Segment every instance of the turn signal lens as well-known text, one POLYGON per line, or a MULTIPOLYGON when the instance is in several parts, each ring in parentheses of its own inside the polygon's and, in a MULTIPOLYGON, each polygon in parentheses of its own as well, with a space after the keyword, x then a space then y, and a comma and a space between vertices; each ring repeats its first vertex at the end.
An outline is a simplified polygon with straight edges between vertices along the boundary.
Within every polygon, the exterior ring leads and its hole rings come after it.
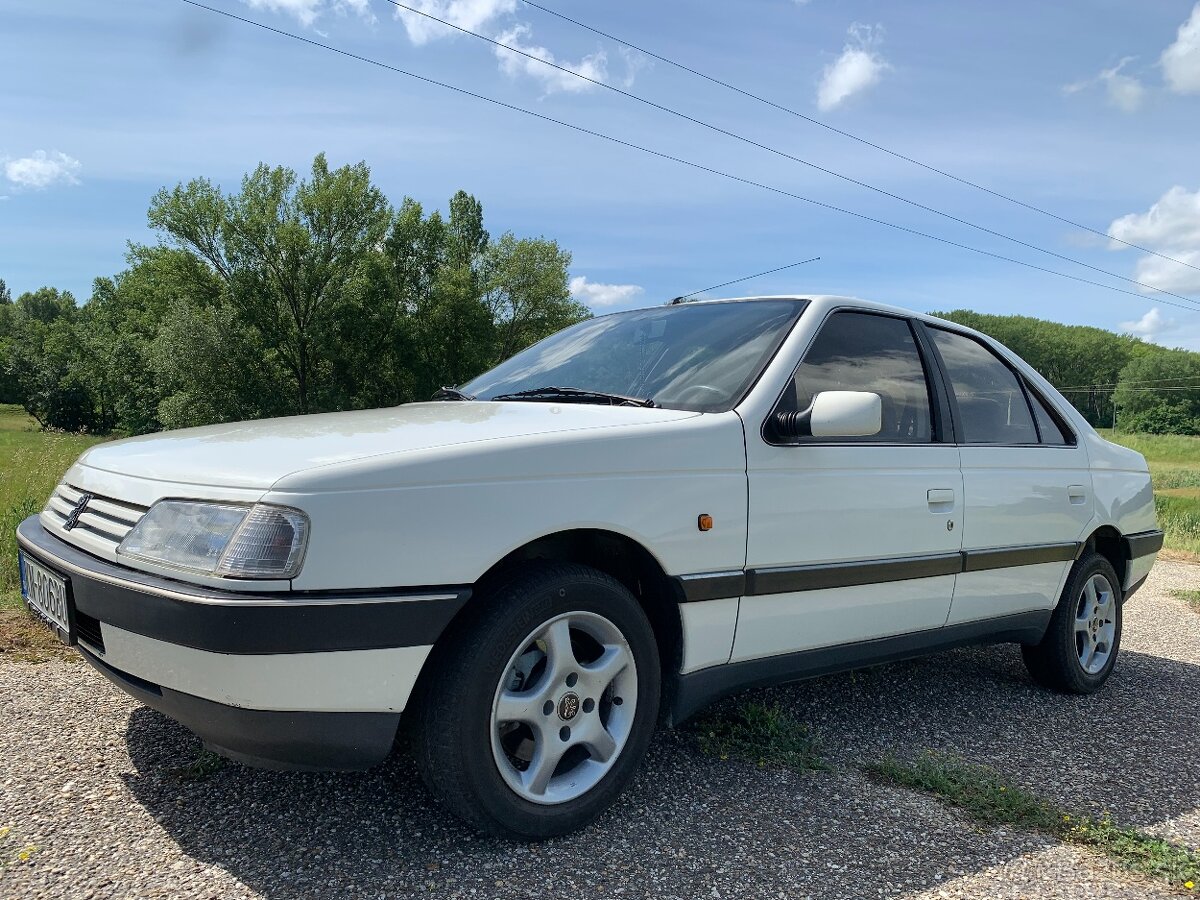
POLYGON ((698 527, 700 531, 705 532, 711 530, 713 527, 713 517, 708 514, 702 514, 698 516, 698 527))

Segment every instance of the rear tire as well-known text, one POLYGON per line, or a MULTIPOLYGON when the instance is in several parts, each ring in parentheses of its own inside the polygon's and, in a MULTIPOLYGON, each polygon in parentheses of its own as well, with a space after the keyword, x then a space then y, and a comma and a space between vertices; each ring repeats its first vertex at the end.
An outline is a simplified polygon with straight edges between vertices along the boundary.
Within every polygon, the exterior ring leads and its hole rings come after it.
POLYGON ((1080 559, 1073 567, 1043 640, 1039 644, 1022 646, 1024 662, 1031 676, 1042 685, 1063 693, 1088 694, 1099 689, 1109 679, 1118 655, 1122 629, 1122 596, 1119 579, 1110 562, 1100 554, 1093 552, 1080 559))
POLYGON ((512 839, 536 840, 564 834, 589 824, 616 800, 636 771, 648 747, 658 716, 661 676, 655 635, 637 600, 623 585, 603 572, 581 565, 549 563, 518 569, 488 594, 474 598, 466 618, 445 635, 422 678, 416 710, 413 747, 418 770, 431 791, 451 812, 481 831, 512 839))

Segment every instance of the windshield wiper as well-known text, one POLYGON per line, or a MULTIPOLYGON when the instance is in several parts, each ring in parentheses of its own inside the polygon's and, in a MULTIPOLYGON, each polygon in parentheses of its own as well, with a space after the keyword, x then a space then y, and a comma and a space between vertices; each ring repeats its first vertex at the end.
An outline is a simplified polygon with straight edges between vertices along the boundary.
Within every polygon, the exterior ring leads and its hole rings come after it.
POLYGON ((436 391, 430 399, 436 401, 442 400, 455 401, 472 401, 476 399, 473 395, 468 394, 453 387, 443 386, 436 391))
POLYGON ((518 392, 498 395, 490 399, 497 401, 518 400, 540 401, 544 400, 548 401, 559 400, 584 403, 606 402, 610 405, 618 406, 625 405, 645 407, 655 407, 654 400, 647 398, 636 398, 623 395, 568 387, 547 386, 518 392))

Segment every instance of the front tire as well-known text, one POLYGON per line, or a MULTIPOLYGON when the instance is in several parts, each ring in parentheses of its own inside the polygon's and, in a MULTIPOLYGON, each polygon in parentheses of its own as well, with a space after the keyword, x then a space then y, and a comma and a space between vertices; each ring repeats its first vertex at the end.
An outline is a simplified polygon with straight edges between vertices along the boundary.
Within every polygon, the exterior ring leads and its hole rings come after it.
POLYGON ((553 563, 518 570, 499 586, 474 600, 468 618, 455 627, 430 662, 417 703, 414 748, 419 772, 436 797, 455 814, 480 831, 522 840, 542 839, 570 832, 590 823, 612 804, 631 779, 647 749, 658 715, 661 676, 655 635, 642 609, 630 592, 612 577, 586 566, 553 563))
POLYGON ((1065 693, 1088 694, 1098 690, 1110 676, 1118 655, 1122 629, 1122 597, 1119 577, 1106 557, 1094 552, 1078 560, 1072 570, 1043 640, 1038 645, 1024 645, 1022 649, 1026 667, 1035 680, 1046 687, 1065 693))

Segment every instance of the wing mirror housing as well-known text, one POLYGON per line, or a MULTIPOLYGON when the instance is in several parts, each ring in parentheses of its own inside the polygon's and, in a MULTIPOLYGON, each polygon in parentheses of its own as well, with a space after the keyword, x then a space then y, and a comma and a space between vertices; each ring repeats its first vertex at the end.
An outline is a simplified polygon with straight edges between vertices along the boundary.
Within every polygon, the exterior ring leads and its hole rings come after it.
POLYGON ((824 391, 817 394, 808 408, 802 411, 777 413, 773 418, 774 431, 780 438, 792 440, 807 437, 864 437, 878 434, 882 426, 882 401, 878 394, 871 392, 847 391, 824 391))

